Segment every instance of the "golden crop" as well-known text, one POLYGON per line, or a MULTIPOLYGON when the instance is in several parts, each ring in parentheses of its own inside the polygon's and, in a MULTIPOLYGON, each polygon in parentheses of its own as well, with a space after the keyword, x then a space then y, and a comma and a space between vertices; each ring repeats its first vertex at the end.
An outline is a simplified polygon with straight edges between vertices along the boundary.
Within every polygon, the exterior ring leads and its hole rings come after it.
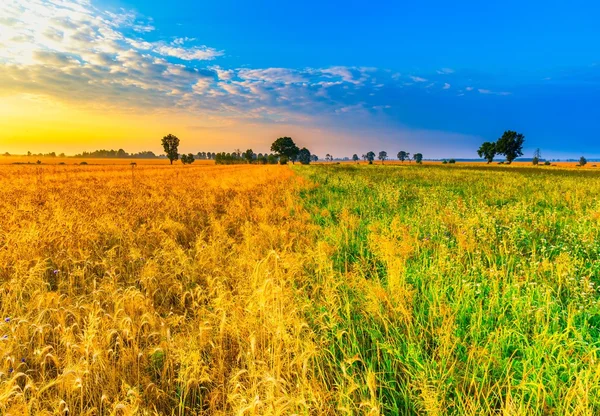
POLYGON ((327 391, 311 377, 310 362, 316 351, 294 295, 294 280, 302 277, 302 253, 295 250, 305 244, 310 227, 292 195, 301 181, 286 167, 231 166, 155 167, 142 166, 135 168, 109 166, 13 166, 0 168, 0 249, 0 309, 3 321, 0 327, 0 414, 76 414, 245 414, 290 413, 302 408, 324 406, 327 391))

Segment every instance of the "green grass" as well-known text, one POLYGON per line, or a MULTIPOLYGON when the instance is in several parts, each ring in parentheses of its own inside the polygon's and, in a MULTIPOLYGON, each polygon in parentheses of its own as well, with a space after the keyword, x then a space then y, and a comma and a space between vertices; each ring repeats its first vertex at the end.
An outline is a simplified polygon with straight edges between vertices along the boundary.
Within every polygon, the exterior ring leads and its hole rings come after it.
POLYGON ((597 288, 600 278, 600 179, 598 175, 532 169, 468 168, 437 166, 320 166, 294 167, 295 172, 315 184, 301 192, 301 198, 314 223, 320 226, 314 265, 314 279, 306 282, 301 292, 311 306, 304 312, 322 350, 315 368, 334 394, 339 410, 351 413, 417 414, 600 414, 600 367, 598 363, 600 312, 597 288))

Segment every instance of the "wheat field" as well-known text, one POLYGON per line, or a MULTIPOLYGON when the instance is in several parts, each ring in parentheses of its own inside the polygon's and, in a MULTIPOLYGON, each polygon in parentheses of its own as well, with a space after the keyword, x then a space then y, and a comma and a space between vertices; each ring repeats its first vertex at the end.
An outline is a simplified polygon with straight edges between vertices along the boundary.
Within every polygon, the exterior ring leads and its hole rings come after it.
POLYGON ((600 279, 600 175, 591 170, 512 167, 320 165, 311 166, 197 165, 188 166, 50 165, 0 165, 0 415, 332 415, 336 414, 591 415, 600 413, 600 306, 597 287, 600 279))

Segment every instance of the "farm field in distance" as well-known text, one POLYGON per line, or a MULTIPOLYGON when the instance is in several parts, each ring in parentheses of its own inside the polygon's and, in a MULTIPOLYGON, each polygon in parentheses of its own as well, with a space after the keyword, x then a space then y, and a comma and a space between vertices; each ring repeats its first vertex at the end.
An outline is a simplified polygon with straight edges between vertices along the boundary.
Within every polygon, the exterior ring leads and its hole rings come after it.
POLYGON ((416 164, 390 165, 317 164, 305 166, 214 165, 210 162, 186 166, 155 165, 139 159, 137 167, 90 162, 89 166, 59 165, 10 165, 0 161, 0 415, 244 415, 423 414, 584 415, 600 413, 600 302, 600 173, 591 168, 416 164))

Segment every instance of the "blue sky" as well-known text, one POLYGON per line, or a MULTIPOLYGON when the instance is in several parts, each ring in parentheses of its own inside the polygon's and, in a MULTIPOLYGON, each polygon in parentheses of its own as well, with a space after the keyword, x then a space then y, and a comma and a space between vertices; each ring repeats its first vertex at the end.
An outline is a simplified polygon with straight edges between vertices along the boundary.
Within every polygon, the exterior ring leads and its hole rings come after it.
MULTIPOLYGON (((217 148, 219 142, 206 138, 222 134, 229 146, 244 147, 243 131, 254 148, 267 148, 274 135, 289 133, 319 152, 343 156, 375 150, 424 152, 425 157, 473 157, 480 141, 497 139, 507 128, 526 134, 526 157, 538 146, 545 157, 600 157, 600 26, 596 21, 600 13, 600 2, 516 1, 339 2, 201 1, 158 2, 135 0, 34 0, 30 1, 8 0, 0 24, 14 32, 11 38, 4 37, 5 51, 0 53, 0 68, 14 90, 46 95, 78 106, 94 101, 127 111, 167 113, 174 110, 191 147, 217 148), (26 17, 37 13, 45 20, 44 32, 33 32, 26 17), (29 62, 18 57, 16 41, 33 43, 26 48, 33 54, 29 62)), ((135 146, 146 148, 141 129, 135 146)))

